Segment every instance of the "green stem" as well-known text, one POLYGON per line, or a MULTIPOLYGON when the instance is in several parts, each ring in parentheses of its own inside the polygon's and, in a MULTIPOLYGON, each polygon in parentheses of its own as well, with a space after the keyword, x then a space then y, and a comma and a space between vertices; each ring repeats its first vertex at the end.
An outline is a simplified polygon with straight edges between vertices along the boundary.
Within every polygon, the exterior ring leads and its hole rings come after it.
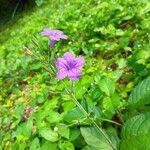
POLYGON ((107 119, 105 119, 101 118, 102 121, 110 122, 111 123, 121 126, 121 124, 117 122, 107 119))
MULTIPOLYGON (((105 138, 108 142, 112 148, 114 150, 116 150, 115 146, 113 144, 107 135, 98 125, 94 120, 94 119, 90 117, 90 115, 82 106, 78 101, 75 96, 73 90, 74 89, 71 89, 72 91, 69 90, 65 84, 63 80, 62 84, 63 83, 65 87, 65 89, 70 96, 71 96, 73 101, 78 108, 84 113, 86 117, 90 119, 92 124, 97 128, 100 133, 102 133, 105 138)), ((52 72, 54 76, 56 74, 52 66, 50 64, 51 72, 45 67, 47 66, 44 66, 44 69, 48 71, 51 75, 52 72)), ((38 57, 32 53, 32 55, 39 59, 44 65, 46 63, 38 57)))
POLYGON ((50 52, 48 48, 48 64, 50 64, 50 52))
POLYGON ((80 125, 82 122, 83 124, 86 119, 87 121, 87 118, 83 118, 83 119, 79 121, 78 119, 77 122, 73 123, 68 125, 68 127, 71 127, 76 125, 80 125))
MULTIPOLYGON (((108 142, 112 148, 114 150, 116 150, 115 146, 113 144, 107 135, 98 125, 94 120, 94 119, 89 116, 91 115, 87 113, 87 112, 78 101, 75 96, 74 93, 70 92, 67 87, 66 89, 67 93, 71 96, 73 101, 77 106, 86 116, 86 117, 90 119, 92 124, 97 128, 100 133, 102 133, 105 138, 108 142)), ((63 84, 65 85, 64 81, 63 84)))
POLYGON ((108 142, 112 148, 113 150, 117 150, 116 149, 112 142, 104 131, 100 128, 96 122, 92 119, 92 121, 93 125, 97 128, 100 133, 102 133, 105 138, 108 142))
POLYGON ((122 116, 120 112, 120 110, 118 110, 116 111, 118 115, 121 122, 124 123, 123 117, 122 116))
POLYGON ((89 117, 89 115, 79 102, 78 102, 73 93, 68 94, 74 99, 72 99, 73 101, 84 114, 85 115, 87 116, 85 117, 89 117))

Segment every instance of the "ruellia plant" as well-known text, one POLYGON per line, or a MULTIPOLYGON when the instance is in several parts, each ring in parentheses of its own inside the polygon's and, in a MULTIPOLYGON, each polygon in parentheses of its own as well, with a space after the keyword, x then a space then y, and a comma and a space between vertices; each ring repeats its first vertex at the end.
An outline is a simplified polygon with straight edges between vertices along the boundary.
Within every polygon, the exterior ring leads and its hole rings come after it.
MULTIPOLYGON (((45 0, 28 0, 29 3, 36 2, 37 6, 19 13, 19 8, 14 13, 14 18, 10 20, 7 24, 0 29, 0 93, 0 150, 103 150, 150 150, 150 136, 149 132, 150 112, 150 36, 150 0, 45 0)), ((8 19, 1 12, 2 24, 8 19)), ((3 9, 5 14, 10 12, 3 9)), ((22 5, 21 0, 17 2, 22 5)))
MULTIPOLYGON (((55 44, 62 39, 67 41, 69 37, 59 30, 44 29, 41 33, 42 36, 49 36, 49 45, 48 49, 42 50, 39 45, 34 41, 33 41, 37 48, 35 51, 27 47, 24 48, 26 54, 40 62, 45 72, 49 74, 47 79, 49 88, 49 92, 54 93, 50 102, 47 100, 42 109, 33 111, 32 117, 27 117, 28 126, 36 127, 34 139, 30 145, 30 149, 40 149, 45 143, 45 146, 51 146, 51 150, 55 150, 59 149, 64 150, 72 150, 76 149, 91 150, 143 150, 141 149, 150 150, 150 114, 149 110, 150 92, 150 77, 145 78, 144 80, 138 83, 128 97, 130 98, 121 100, 120 97, 124 92, 116 88, 119 88, 117 81, 119 77, 112 77, 111 75, 100 72, 96 69, 93 73, 95 74, 94 77, 91 73, 87 75, 85 69, 91 69, 85 66, 88 64, 85 56, 80 55, 76 57, 74 51, 67 51, 62 55, 61 50, 53 51, 55 44), (46 121, 50 123, 47 126, 46 121), (41 114, 39 118, 37 114, 41 114)), ((128 85, 127 89, 132 87, 132 85, 128 85)), ((112 67, 118 67, 115 63, 112 67)), ((125 62, 120 62, 123 66, 125 62)))

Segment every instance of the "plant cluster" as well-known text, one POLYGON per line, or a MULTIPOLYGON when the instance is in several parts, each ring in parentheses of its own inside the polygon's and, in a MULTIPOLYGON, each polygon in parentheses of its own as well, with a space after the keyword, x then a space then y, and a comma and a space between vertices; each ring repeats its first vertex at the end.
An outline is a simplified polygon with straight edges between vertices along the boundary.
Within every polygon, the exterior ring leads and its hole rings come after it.
POLYGON ((88 150, 150 150, 150 136, 149 132, 150 126, 150 52, 150 2, 147 0, 141 1, 137 0, 133 1, 127 0, 106 0, 102 1, 84 0, 79 1, 75 0, 61 0, 57 1, 47 1, 47 4, 35 9, 31 14, 24 14, 22 19, 21 19, 9 29, 8 27, 1 33, 2 37, 1 43, 0 82, 0 150, 3 149, 21 150, 25 149, 36 150, 73 150, 77 149, 88 150), (45 27, 58 30, 43 30, 45 27), (42 36, 50 36, 48 38, 42 36), (9 34, 9 37, 5 36, 9 34))

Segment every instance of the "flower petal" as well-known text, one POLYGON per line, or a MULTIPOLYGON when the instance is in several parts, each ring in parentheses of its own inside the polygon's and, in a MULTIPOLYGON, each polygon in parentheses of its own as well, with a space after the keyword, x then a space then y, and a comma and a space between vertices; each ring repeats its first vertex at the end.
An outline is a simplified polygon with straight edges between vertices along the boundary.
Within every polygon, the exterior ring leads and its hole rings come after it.
POLYGON ((45 36, 50 35, 51 31, 52 30, 46 29, 44 29, 41 33, 41 35, 45 36))
POLYGON ((57 65, 55 66, 59 69, 62 69, 63 68, 67 70, 67 61, 63 58, 58 58, 55 64, 57 65))
POLYGON ((78 69, 71 69, 73 70, 69 70, 68 74, 68 78, 71 80, 75 80, 79 79, 82 75, 81 71, 78 69))
POLYGON ((61 39, 59 38, 61 37, 57 36, 50 35, 50 39, 53 40, 59 41, 61 39))
POLYGON ((84 62, 84 57, 80 56, 76 58, 75 59, 76 64, 75 67, 80 68, 82 68, 84 66, 85 60, 84 62))
POLYGON ((67 76, 68 72, 66 69, 60 69, 58 73, 57 74, 57 78, 58 80, 62 80, 63 79, 67 76))
POLYGON ((70 52, 66 52, 63 57, 68 63, 74 60, 75 59, 72 53, 70 52))
POLYGON ((68 36, 67 36, 63 34, 61 35, 61 39, 68 39, 68 36))
POLYGON ((61 35, 64 33, 62 31, 58 30, 51 30, 51 35, 56 35, 54 34, 61 35))

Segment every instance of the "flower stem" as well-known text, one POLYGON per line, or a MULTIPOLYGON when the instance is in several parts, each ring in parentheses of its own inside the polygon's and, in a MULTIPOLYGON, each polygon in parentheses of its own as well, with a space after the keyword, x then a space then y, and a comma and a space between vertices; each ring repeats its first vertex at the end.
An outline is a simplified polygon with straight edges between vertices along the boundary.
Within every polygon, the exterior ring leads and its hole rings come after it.
POLYGON ((102 121, 110 122, 111 123, 121 126, 121 124, 117 122, 107 119, 105 119, 101 118, 102 121))
MULTIPOLYGON (((83 107, 78 101, 75 96, 73 92, 67 89, 69 88, 66 88, 66 89, 67 93, 71 96, 73 101, 79 109, 83 112, 86 117, 90 119, 91 122, 98 130, 105 138, 108 142, 112 148, 113 150, 117 150, 116 149, 112 142, 107 135, 98 125, 94 120, 94 119, 90 117, 90 115, 83 107)), ((63 84, 65 85, 64 81, 63 84)))
MULTIPOLYGON (((75 96, 74 94, 73 87, 73 81, 71 87, 71 91, 69 90, 64 81, 62 82, 65 87, 66 92, 71 96, 73 101, 77 107, 81 110, 86 117, 89 118, 89 119, 91 122, 98 130, 105 138, 108 142, 112 148, 113 150, 117 150, 116 149, 112 142, 107 135, 98 125, 94 120, 94 119, 90 117, 90 115, 78 101, 75 96)), ((34 56, 36 58, 40 60, 44 66, 43 66, 45 70, 49 72, 50 74, 55 75, 56 75, 56 73, 52 66, 50 65, 49 64, 51 71, 48 69, 47 68, 45 65, 47 64, 37 56, 35 55, 29 50, 30 54, 34 56)))

